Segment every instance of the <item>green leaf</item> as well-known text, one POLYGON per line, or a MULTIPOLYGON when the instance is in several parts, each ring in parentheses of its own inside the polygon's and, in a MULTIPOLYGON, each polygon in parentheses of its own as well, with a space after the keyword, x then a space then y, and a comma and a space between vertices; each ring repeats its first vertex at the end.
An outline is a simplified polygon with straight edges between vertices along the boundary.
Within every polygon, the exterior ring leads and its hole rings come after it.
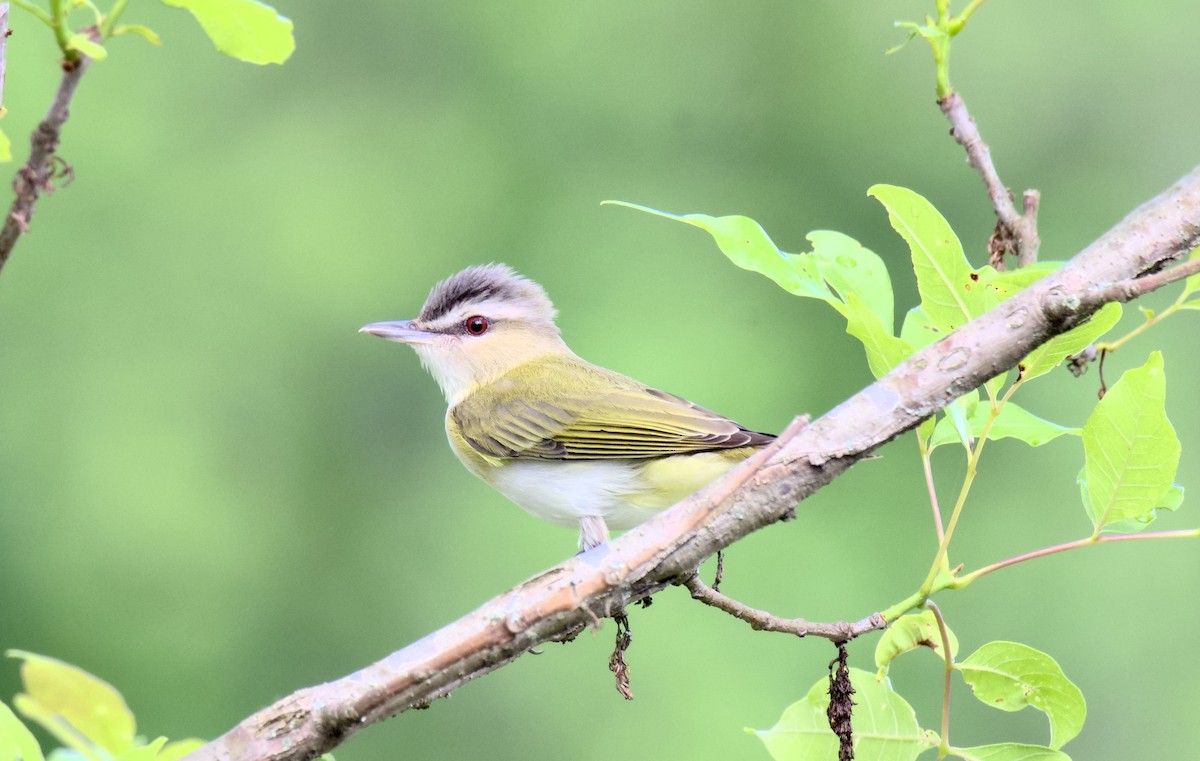
POLYGON ((160 737, 149 744, 132 748, 120 754, 114 758, 114 761, 156 761, 159 752, 166 742, 166 737, 160 737))
POLYGON ((1051 371, 1066 358, 1082 350, 1108 332, 1120 319, 1122 312, 1122 306, 1113 301, 1101 308, 1085 323, 1046 342, 1029 354, 1020 364, 1023 379, 1027 381, 1051 371))
POLYGON ((900 335, 901 339, 913 347, 914 352, 934 343, 949 333, 935 326, 919 305, 909 310, 903 322, 900 335))
POLYGON ((112 34, 114 36, 125 34, 135 34, 141 36, 156 46, 162 44, 159 35, 149 28, 142 25, 118 25, 113 29, 112 34))
POLYGON ((1172 486, 1180 456, 1180 443, 1165 413, 1165 377, 1161 352, 1154 352, 1142 367, 1126 371, 1096 406, 1083 427, 1083 439, 1085 456, 1084 479, 1087 495, 1087 506, 1096 530, 1104 530, 1108 524, 1132 519, 1146 522, 1172 486))
POLYGON ((604 205, 622 206, 698 227, 711 235, 722 252, 738 267, 764 275, 789 292, 801 296, 816 298, 832 303, 839 303, 819 273, 817 262, 809 255, 788 255, 779 250, 758 223, 749 217, 737 215, 717 217, 701 214, 675 214, 624 201, 603 201, 604 205))
POLYGON ((879 184, 871 187, 867 192, 886 206, 892 226, 905 240, 909 246, 916 275, 922 310, 932 324, 945 331, 954 330, 983 312, 984 288, 978 273, 972 269, 966 259, 960 242, 947 221, 925 198, 906 188, 879 184))
POLYGON ((30 731, 11 710, 8 706, 0 701, 0 761, 44 761, 43 755, 36 739, 30 731))
POLYGON ((189 738, 180 740, 168 742, 159 752, 155 761, 176 761, 206 745, 207 741, 196 738, 189 738))
POLYGON ((989 296, 988 308, 1010 298, 1025 288, 1050 274, 1060 268, 1064 262, 1038 262, 1031 265, 1012 270, 997 272, 988 265, 981 269, 984 274, 985 288, 989 296))
POLYGON ((860 340, 864 347, 869 367, 874 377, 879 378, 906 359, 913 351, 912 347, 886 330, 877 314, 867 308, 854 292, 850 292, 847 297, 847 302, 840 310, 847 320, 847 333, 860 340))
POLYGON ((1060 751, 1041 746, 1013 743, 1003 743, 969 748, 951 748, 949 755, 970 761, 1070 761, 1069 757, 1060 751))
POLYGON ((919 441, 919 448, 923 451, 931 451, 928 446, 929 442, 934 431, 936 422, 934 417, 929 417, 924 420, 917 426, 916 430, 919 441))
POLYGON ((292 22, 279 14, 271 7, 256 0, 161 0, 168 6, 184 8, 194 16, 219 51, 237 59, 258 64, 274 63, 281 64, 291 55, 295 47, 292 22))
MULTIPOLYGON (((927 610, 916 614, 905 615, 896 620, 884 633, 877 645, 875 653, 875 661, 879 671, 877 678, 883 677, 892 661, 898 656, 921 647, 928 647, 940 658, 944 659, 941 633, 935 617, 932 611, 927 610)), ((958 642, 952 630, 946 628, 952 658, 956 655, 958 650, 958 642)))
MULTIPOLYGON (((921 730, 912 707, 892 689, 886 679, 880 681, 867 671, 851 668, 850 672, 855 704, 853 720, 855 758, 895 761, 914 759, 922 752, 937 744, 936 738, 921 730)), ((769 730, 747 730, 760 737, 774 761, 800 761, 808 759, 831 759, 837 757, 838 739, 830 729, 827 714, 829 679, 821 678, 809 691, 804 698, 785 709, 778 723, 769 730)))
POLYGON ((884 262, 877 254, 865 248, 857 240, 838 232, 821 230, 809 233, 808 239, 813 245, 812 257, 818 264, 819 272, 827 283, 835 289, 843 302, 848 302, 849 296, 854 295, 874 314, 879 318, 885 332, 889 335, 893 334, 894 316, 894 298, 890 279, 884 262))
MULTIPOLYGON (((1186 278, 1184 288, 1178 299, 1180 301, 1184 301, 1190 298, 1193 294, 1200 293, 1200 273, 1186 278)), ((1182 308, 1200 309, 1200 301, 1192 301, 1182 305, 1182 308)), ((1188 259, 1190 261, 1200 258, 1200 247, 1196 247, 1191 252, 1188 259)))
POLYGON ((11 147, 11 142, 7 135, 0 129, 0 162, 7 162, 13 159, 11 147))
POLYGON ((14 704, 21 713, 40 724, 65 746, 87 751, 92 744, 116 756, 132 747, 135 731, 134 718, 120 693, 106 682, 73 665, 52 658, 18 650, 8 650, 7 656, 22 659, 20 674, 25 692, 14 697, 14 704))
POLYGON ((88 35, 81 33, 76 33, 68 36, 66 47, 69 50, 74 50, 95 60, 104 60, 107 56, 107 50, 100 44, 92 40, 88 35))
MULTIPOLYGON (((1081 435, 1081 429, 1062 426, 1039 417, 1010 401, 1002 407, 989 432, 989 439, 1015 438, 1036 448, 1063 435, 1081 435)), ((967 427, 973 439, 980 437, 990 415, 991 405, 980 403, 975 406, 967 421, 967 427)), ((931 446, 937 446, 961 439, 958 432, 944 419, 938 425, 931 440, 931 446)))
MULTIPOLYGON (((961 443, 965 448, 970 446, 979 431, 972 431, 970 422, 980 408, 978 390, 974 390, 948 403, 944 409, 944 416, 937 423, 927 445, 931 450, 941 445, 956 442, 961 443)), ((987 405, 982 406, 986 414, 987 405)))
MULTIPOLYGON (((1158 517, 1159 513, 1164 510, 1175 511, 1181 506, 1184 498, 1185 490, 1180 484, 1173 483, 1154 507, 1149 512, 1137 517, 1128 519, 1108 522, 1104 527, 1104 532, 1117 534, 1136 533, 1143 530, 1158 517)), ((1084 504, 1088 504, 1088 494, 1085 469, 1081 469, 1077 481, 1081 489, 1081 494, 1084 504)))
POLYGON ((1029 705, 1045 713, 1050 720, 1051 734, 1050 747, 1057 750, 1077 735, 1082 728, 1086 714, 1086 706, 1082 693, 1063 673, 1060 666, 1048 655, 1028 646, 1019 643, 996 641, 985 645, 956 665, 980 702, 1005 711, 1018 711, 1029 705))

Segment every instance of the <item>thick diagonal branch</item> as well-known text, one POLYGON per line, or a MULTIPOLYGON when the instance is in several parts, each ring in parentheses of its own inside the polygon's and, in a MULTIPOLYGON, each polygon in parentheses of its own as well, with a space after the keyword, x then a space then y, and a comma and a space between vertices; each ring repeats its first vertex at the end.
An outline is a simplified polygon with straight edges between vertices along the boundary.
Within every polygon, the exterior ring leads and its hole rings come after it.
POLYGON ((0 270, 4 266, 21 235, 28 231, 35 205, 41 192, 53 190, 51 182, 56 173, 56 155, 62 128, 69 115, 69 106, 80 80, 92 60, 86 56, 80 56, 77 60, 63 63, 63 75, 53 101, 45 117, 31 133, 31 149, 29 159, 17 172, 13 180, 15 196, 0 232, 0 270))
POLYGON ((883 378, 784 440, 779 448, 756 457, 712 485, 615 540, 570 559, 504 593, 442 629, 347 677, 299 691, 246 719, 224 735, 188 757, 194 761, 246 759, 311 759, 368 725, 448 694, 451 690, 511 662, 541 642, 567 639, 597 619, 694 572, 701 561, 746 535, 789 515, 795 504, 834 479, 865 454, 918 424, 955 398, 1014 366, 1044 340, 1080 324, 1102 304, 1099 293, 1125 299, 1139 289, 1104 292, 1109 285, 1134 281, 1174 261, 1200 241, 1200 167, 1159 196, 1139 208, 1061 269, 935 344, 920 351, 883 378))

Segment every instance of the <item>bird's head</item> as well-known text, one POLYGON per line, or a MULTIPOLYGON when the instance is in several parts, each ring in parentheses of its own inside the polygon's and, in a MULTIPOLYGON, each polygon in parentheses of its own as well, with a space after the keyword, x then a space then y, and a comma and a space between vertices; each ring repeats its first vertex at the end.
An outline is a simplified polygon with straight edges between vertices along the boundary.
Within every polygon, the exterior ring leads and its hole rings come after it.
POLYGON ((469 267, 435 285, 416 319, 373 323, 362 327, 360 331, 412 346, 419 356, 422 364, 433 376, 452 405, 481 385, 491 381, 515 367, 544 355, 569 353, 554 322, 556 311, 542 287, 502 264, 489 264, 469 267))

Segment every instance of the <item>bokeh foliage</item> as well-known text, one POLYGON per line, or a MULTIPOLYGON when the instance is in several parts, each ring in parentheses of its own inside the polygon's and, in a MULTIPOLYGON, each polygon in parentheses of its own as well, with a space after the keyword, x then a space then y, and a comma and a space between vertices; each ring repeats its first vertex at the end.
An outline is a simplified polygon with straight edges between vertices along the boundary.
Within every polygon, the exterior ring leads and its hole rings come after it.
MULTIPOLYGON (((883 257, 892 269, 900 313, 917 300, 912 281, 899 280, 908 252, 865 189, 882 181, 918 189, 950 220, 974 264, 981 264, 992 212, 935 105, 927 50, 881 54, 903 37, 890 22, 929 11, 919 3, 605 3, 363 2, 340 6, 276 3, 296 23, 297 51, 285 66, 258 69, 222 59, 187 15, 155 4, 131 4, 164 45, 117 38, 80 87, 61 153, 77 170, 73 185, 44 200, 0 282, 0 645, 53 654, 116 683, 143 725, 170 737, 213 736, 272 699, 389 653, 574 550, 572 534, 528 517, 464 473, 441 438, 442 399, 411 355, 353 333, 364 322, 412 315, 432 282, 468 263, 501 259, 545 284, 561 309, 565 336, 580 354, 770 431, 801 411, 822 412, 871 378, 839 317, 728 264, 703 233, 597 204, 615 196, 664 209, 753 216, 785 250, 803 250, 809 229, 843 230, 883 257)), ((1191 39, 1200 11, 1190 3, 1071 5, 990 2, 955 43, 954 76, 1010 185, 1041 188, 1043 257, 1065 258, 1195 163, 1197 106, 1178 92, 1200 74, 1191 39)), ((338 753, 340 759, 445 758, 766 758, 744 726, 770 726, 833 656, 828 646, 757 633, 669 591, 633 618, 633 704, 618 699, 606 667, 612 627, 509 667, 433 706, 362 734, 338 753)), ((1094 548, 1017 567, 939 601, 963 644, 1013 638, 1053 654, 1089 698, 1088 724, 1069 749, 1076 758, 1160 758, 1200 744, 1200 670, 1192 660, 1200 555, 1188 542, 1094 548)), ((800 507, 799 520, 750 537, 729 552, 726 590, 762 608, 819 619, 860 617, 908 592, 925 571, 934 541, 912 441, 900 440, 800 507)), ((974 566, 1090 530, 1078 507, 1078 446, 1055 441, 1036 451, 998 441, 956 542, 974 566)), ((1200 410, 1186 402, 1198 369, 1187 313, 1111 357, 1111 380, 1161 346, 1170 367, 1166 407, 1183 444, 1180 481, 1200 463, 1200 410)), ((26 19, 10 38, 5 126, 18 158, 58 79, 53 42, 26 19)), ((1060 423, 1081 426, 1094 403, 1095 375, 1076 382, 1061 372, 1021 404, 1060 423)), ((1043 716, 993 716, 956 695, 956 742, 989 742, 996 726, 1044 734, 1043 716)), ((890 676, 929 725, 939 705, 938 661, 898 663, 890 676)), ((0 699, 16 692, 16 668, 0 668, 0 699)), ((873 642, 852 649, 852 664, 869 667, 873 642)))

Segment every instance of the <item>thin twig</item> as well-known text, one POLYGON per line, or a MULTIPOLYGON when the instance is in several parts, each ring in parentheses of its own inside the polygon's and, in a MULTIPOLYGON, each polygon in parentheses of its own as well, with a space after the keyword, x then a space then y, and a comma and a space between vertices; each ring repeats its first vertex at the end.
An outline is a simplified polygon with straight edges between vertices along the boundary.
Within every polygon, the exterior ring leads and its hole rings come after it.
POLYGON ((756 631, 770 631, 788 634, 799 637, 814 636, 837 642, 844 642, 871 631, 886 628, 888 623, 879 612, 855 622, 836 622, 828 623, 808 621, 802 618, 782 618, 765 611, 753 608, 715 590, 700 579, 695 573, 681 582, 691 593, 692 598, 723 611, 747 623, 756 631))
POLYGON ((941 512, 932 470, 930 451, 924 448, 921 454, 922 466, 935 524, 935 528, 939 545, 944 541, 945 533, 945 528, 941 512))
POLYGON ((1200 256, 1172 267, 1158 270, 1149 274, 1143 274, 1108 285, 1091 289, 1080 295, 1081 299, 1093 303, 1105 303, 1113 301, 1127 302, 1177 281, 1200 273, 1200 256))
POLYGON ((92 61, 89 57, 80 55, 77 60, 63 63, 63 75, 53 101, 44 119, 31 133, 31 151, 28 161, 17 172, 13 180, 15 197, 0 232, 0 270, 4 266, 20 236, 29 230, 35 204, 41 192, 52 192, 51 180, 65 165, 56 162, 55 152, 58 148, 62 128, 69 116, 69 106, 80 80, 92 61))
POLYGON ((981 176, 998 219, 997 228, 990 243, 992 264, 998 268, 1002 268, 1004 252, 1012 252, 1017 256, 1018 266, 1026 266, 1037 261, 1040 239, 1037 232, 1037 215, 1040 196, 1036 190, 1026 190, 1023 199, 1024 212, 1017 210, 1010 192, 1001 180, 991 158, 990 149, 983 140, 960 95, 956 91, 939 100, 939 107, 952 125, 951 134, 966 151, 969 163, 981 176))
POLYGON ((6 67, 7 39, 9 35, 9 18, 10 4, 6 2, 0 4, 0 117, 5 113, 3 94, 6 76, 6 67))

